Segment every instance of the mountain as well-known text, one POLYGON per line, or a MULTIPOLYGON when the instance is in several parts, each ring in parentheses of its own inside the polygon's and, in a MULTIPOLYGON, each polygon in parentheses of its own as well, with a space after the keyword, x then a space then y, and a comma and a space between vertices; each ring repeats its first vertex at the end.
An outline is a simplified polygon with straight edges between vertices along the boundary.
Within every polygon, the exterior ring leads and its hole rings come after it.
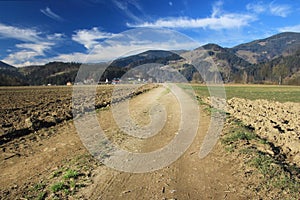
POLYGON ((252 82, 254 81, 264 83, 276 83, 281 84, 300 85, 300 48, 292 54, 287 56, 280 56, 270 61, 269 61, 255 65, 247 71, 248 75, 252 77, 252 82))
POLYGON ((54 85, 64 85, 68 82, 74 82, 77 75, 77 82, 78 81, 86 81, 87 79, 97 81, 99 78, 100 74, 102 74, 100 81, 105 81, 107 77, 107 79, 111 80, 114 78, 119 78, 123 76, 128 70, 142 64, 151 63, 151 62, 156 63, 166 64, 169 60, 173 60, 180 59, 180 56, 174 53, 166 51, 155 50, 151 50, 139 54, 123 58, 118 59, 113 62, 107 67, 107 64, 87 64, 75 63, 53 62, 48 63, 44 65, 29 66, 18 68, 9 65, 3 62, 0 62, 0 85, 6 86, 7 85, 45 85, 49 84, 54 85), (81 66, 84 66, 79 75, 77 74, 81 66))
POLYGON ((19 72, 17 68, 8 64, 4 62, 0 61, 0 85, 3 86, 14 86, 27 85, 27 83, 24 76, 20 73, 19 72))
POLYGON ((68 82, 74 82, 77 76, 77 81, 90 83, 98 81, 100 75, 102 74, 100 81, 110 80, 126 76, 128 80, 137 79, 153 80, 158 82, 173 81, 181 81, 183 80, 201 82, 207 81, 218 82, 218 71, 224 83, 257 83, 280 84, 289 84, 300 85, 300 33, 285 32, 263 39, 254 41, 236 46, 232 48, 224 48, 216 44, 207 44, 193 50, 187 51, 186 50, 174 51, 150 50, 134 55, 117 59, 110 63, 108 67, 106 63, 98 64, 90 64, 53 62, 42 65, 17 68, 0 61, 0 85, 44 85, 48 84, 57 85, 64 85, 68 82), (143 68, 137 68, 137 66, 143 66, 143 68))
POLYGON ((210 80, 214 80, 216 75, 216 71, 212 70, 212 66, 217 66, 224 81, 227 82, 240 81, 240 75, 244 69, 253 65, 236 55, 228 49, 222 47, 216 44, 208 44, 191 51, 179 51, 175 53, 170 51, 152 50, 144 52, 139 54, 118 59, 112 62, 109 68, 116 72, 117 71, 122 69, 127 71, 137 66, 147 64, 144 69, 140 69, 134 73, 133 72, 129 73, 131 77, 139 77, 147 80, 150 78, 157 81, 174 81, 174 77, 179 78, 174 72, 174 69, 180 72, 187 81, 191 81, 197 79, 197 81, 210 80), (199 69, 203 77, 197 75, 197 70, 194 65, 199 65, 201 69, 199 69), (189 60, 195 59, 195 62, 191 63, 185 60, 185 58, 189 60), (158 63, 165 66, 163 67, 159 67, 158 63), (201 63, 197 62, 201 59, 201 63))
POLYGON ((45 85, 49 84, 58 85, 65 85, 68 81, 73 82, 75 79, 77 73, 81 64, 79 63, 71 63, 55 62, 51 62, 44 65, 30 66, 19 68, 19 72, 26 78, 27 82, 31 85, 45 85))
POLYGON ((300 45, 300 33, 289 32, 285 32, 263 39, 257 40, 247 43, 236 46, 230 49, 234 53, 244 59, 251 63, 259 63, 269 61, 275 58, 282 56, 287 56, 292 54, 299 49, 300 45))
POLYGON ((11 69, 9 70, 14 70, 15 68, 15 67, 8 64, 4 62, 0 61, 0 69, 8 70, 11 69))
MULTIPOLYGON (((208 81, 212 81, 217 79, 217 71, 219 72, 222 78, 225 83, 232 82, 241 82, 241 78, 240 78, 243 73, 244 69, 251 68, 252 64, 245 60, 234 54, 230 49, 224 48, 216 44, 207 44, 203 46, 181 55, 185 58, 192 61, 190 62, 197 68, 201 75, 201 77, 194 81, 201 81, 205 80, 208 81)), ((189 81, 195 79, 196 70, 192 70, 190 66, 189 68, 181 70, 184 71, 189 70, 190 75, 187 76, 189 81)))
POLYGON ((230 49, 224 48, 218 45, 214 44, 208 44, 201 47, 206 50, 209 56, 211 56, 212 59, 213 57, 214 62, 218 63, 223 62, 223 66, 229 67, 231 68, 242 69, 247 68, 251 66, 251 63, 238 56, 230 51, 230 49))
POLYGON ((117 59, 112 62, 105 71, 100 81, 104 81, 106 79, 111 80, 115 78, 119 78, 123 77, 123 79, 132 79, 132 78, 149 80, 150 79, 160 82, 169 81, 173 81, 177 77, 174 73, 170 73, 170 69, 166 69, 166 67, 163 71, 160 67, 162 65, 167 65, 171 61, 178 61, 182 58, 176 53, 185 52, 183 51, 179 51, 175 53, 170 51, 158 50, 150 50, 134 55, 117 59))
POLYGON ((110 65, 112 67, 123 67, 132 68, 137 66, 140 65, 148 63, 155 63, 166 64, 168 61, 173 60, 178 60, 182 58, 177 54, 170 51, 156 50, 150 50, 136 55, 129 56, 127 57, 114 60, 110 65))

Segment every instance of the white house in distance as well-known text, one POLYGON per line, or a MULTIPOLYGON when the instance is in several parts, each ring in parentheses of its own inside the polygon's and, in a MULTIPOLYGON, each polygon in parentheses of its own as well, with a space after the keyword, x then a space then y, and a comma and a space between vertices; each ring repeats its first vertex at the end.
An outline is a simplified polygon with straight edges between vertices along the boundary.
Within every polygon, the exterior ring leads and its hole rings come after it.
POLYGON ((72 86, 72 83, 70 81, 65 84, 68 86, 72 86))

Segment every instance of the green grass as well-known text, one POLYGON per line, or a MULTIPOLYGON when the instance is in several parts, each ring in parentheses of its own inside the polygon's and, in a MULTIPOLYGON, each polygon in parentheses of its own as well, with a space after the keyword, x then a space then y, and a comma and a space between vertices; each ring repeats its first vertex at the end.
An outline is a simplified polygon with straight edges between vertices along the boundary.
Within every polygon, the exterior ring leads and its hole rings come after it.
POLYGON ((76 186, 76 182, 73 180, 71 181, 70 182, 70 188, 73 188, 73 190, 76 186))
POLYGON ((278 168, 276 171, 275 165, 272 164, 275 163, 275 160, 268 155, 260 153, 250 161, 250 165, 256 167, 263 176, 266 177, 268 176, 270 178, 274 177, 276 174, 278 170, 278 168))
MULTIPOLYGON (((225 85, 225 90, 227 99, 231 99, 231 98, 235 97, 253 100, 259 99, 263 99, 281 102, 300 102, 300 86, 286 86, 264 85, 225 85)), ((210 96, 207 86, 203 85, 196 84, 192 84, 192 87, 196 94, 201 97, 206 97, 210 96)), ((223 88, 218 86, 210 86, 210 90, 216 92, 214 93, 222 92, 223 88)), ((188 85, 180 84, 178 85, 186 90, 190 90, 190 86, 189 88, 188 85)))
POLYGON ((208 106, 204 109, 211 114, 217 113, 224 114, 229 114, 227 112, 221 109, 218 109, 213 107, 206 104, 202 104, 208 106))
POLYGON ((232 133, 227 135, 223 138, 221 139, 222 143, 226 144, 230 144, 239 140, 245 140, 250 141, 248 140, 256 139, 257 137, 255 133, 251 132, 245 132, 244 130, 240 130, 242 131, 234 132, 232 133))
POLYGON ((63 177, 65 179, 67 179, 74 178, 74 179, 78 177, 79 173, 77 171, 70 169, 68 169, 65 173, 63 177))
POLYGON ((286 199, 287 197, 290 199, 299 199, 300 195, 299 191, 300 185, 300 181, 298 177, 291 174, 299 174, 300 170, 296 165, 290 165, 285 163, 273 156, 265 152, 258 150, 257 146, 265 145, 265 149, 271 149, 271 143, 267 139, 261 138, 257 135, 251 130, 246 127, 242 122, 232 118, 227 122, 231 124, 227 133, 221 137, 221 141, 226 151, 242 158, 245 165, 250 167, 254 169, 255 173, 261 177, 258 185, 253 188, 255 192, 262 191, 262 196, 267 194, 264 192, 274 191, 279 199, 286 199))
POLYGON ((55 183, 51 186, 51 190, 52 192, 56 192, 66 189, 66 184, 65 186, 64 182, 59 182, 55 183))
POLYGON ((230 153, 234 152, 235 148, 236 150, 236 145, 227 145, 225 148, 226 151, 230 153))
POLYGON ((36 191, 44 189, 46 185, 43 183, 38 183, 33 186, 33 190, 36 191))
POLYGON ((227 122, 229 125, 230 123, 230 129, 229 129, 227 134, 223 135, 221 138, 221 143, 225 145, 232 145, 237 142, 242 141, 246 141, 255 140, 259 141, 261 140, 255 132, 248 127, 241 121, 231 117, 230 116, 227 122))
POLYGON ((44 175, 39 182, 34 183, 24 191, 23 199, 33 199, 37 200, 48 199, 68 199, 73 197, 78 192, 80 188, 86 187, 88 185, 92 183, 90 175, 92 171, 95 167, 99 166, 95 159, 91 155, 87 154, 82 154, 72 158, 68 158, 62 161, 62 165, 58 168, 44 175))
POLYGON ((263 99, 281 102, 288 102, 286 101, 295 102, 300 102, 300 87, 292 86, 264 86, 261 85, 257 86, 227 86, 225 87, 227 96, 228 99, 235 97, 243 98, 253 100, 259 99, 263 99))
POLYGON ((51 178, 59 177, 60 176, 62 172, 61 169, 59 170, 57 170, 52 173, 51 178))
POLYGON ((292 178, 288 172, 284 170, 282 165, 278 163, 275 159, 265 154, 259 153, 259 154, 252 158, 251 162, 250 160, 250 165, 253 166, 258 169, 258 170, 264 177, 264 179, 265 183, 263 187, 269 189, 273 188, 284 189, 290 193, 290 197, 295 199, 299 198, 299 190, 300 184, 299 180, 294 180, 296 179, 292 178))
POLYGON ((63 179, 63 181, 60 181, 53 184, 50 188, 50 189, 53 193, 62 192, 67 195, 73 194, 75 191, 76 186, 76 182, 75 180, 79 175, 79 173, 75 170, 70 169, 66 170, 62 177, 63 179))

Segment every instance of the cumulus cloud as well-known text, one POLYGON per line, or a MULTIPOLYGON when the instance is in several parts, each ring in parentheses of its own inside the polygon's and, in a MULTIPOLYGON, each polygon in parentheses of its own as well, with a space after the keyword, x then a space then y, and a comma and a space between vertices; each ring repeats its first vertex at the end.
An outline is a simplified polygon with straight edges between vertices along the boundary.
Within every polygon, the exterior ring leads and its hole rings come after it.
POLYGON ((40 9, 41 12, 48 17, 54 20, 59 21, 63 21, 63 18, 62 18, 51 10, 49 7, 44 8, 46 9, 40 9))
POLYGON ((95 45, 99 44, 99 40, 101 40, 113 37, 116 34, 111 33, 103 32, 97 29, 99 28, 95 27, 89 30, 87 29, 78 30, 74 32, 76 33, 72 36, 72 39, 80 44, 82 44, 85 48, 89 50, 93 48, 94 48, 95 45))
POLYGON ((291 8, 289 5, 281 4, 277 4, 273 2, 266 4, 262 2, 257 2, 259 3, 251 3, 247 4, 246 9, 250 11, 254 12, 258 14, 265 13, 276 16, 285 17, 287 17, 291 12, 291 8))

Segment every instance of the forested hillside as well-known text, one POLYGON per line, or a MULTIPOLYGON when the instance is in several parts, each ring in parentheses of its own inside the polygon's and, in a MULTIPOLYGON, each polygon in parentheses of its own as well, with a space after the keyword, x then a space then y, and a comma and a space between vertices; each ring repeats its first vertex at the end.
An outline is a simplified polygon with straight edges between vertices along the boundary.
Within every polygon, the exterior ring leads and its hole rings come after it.
POLYGON ((175 78, 175 70, 183 75, 187 81, 200 82, 216 80, 217 73, 221 73, 220 74, 224 83, 250 83, 283 84, 300 85, 300 33, 281 33, 271 37, 242 44, 232 48, 224 48, 216 44, 207 44, 190 51, 185 50, 179 51, 173 51, 151 50, 134 55, 117 59, 110 63, 86 64, 77 63, 51 62, 44 65, 34 66, 29 66, 17 68, 0 61, 0 85, 6 86, 13 85, 64 85, 68 82, 74 82, 76 77, 78 81, 85 82, 87 78, 94 83, 108 79, 110 81, 115 78, 120 78, 129 71, 128 75, 132 78, 156 81, 167 81, 175 78), (148 64, 142 71, 132 70, 134 67, 148 64), (80 71, 80 75, 77 77, 78 71, 82 65, 85 69, 80 71))

